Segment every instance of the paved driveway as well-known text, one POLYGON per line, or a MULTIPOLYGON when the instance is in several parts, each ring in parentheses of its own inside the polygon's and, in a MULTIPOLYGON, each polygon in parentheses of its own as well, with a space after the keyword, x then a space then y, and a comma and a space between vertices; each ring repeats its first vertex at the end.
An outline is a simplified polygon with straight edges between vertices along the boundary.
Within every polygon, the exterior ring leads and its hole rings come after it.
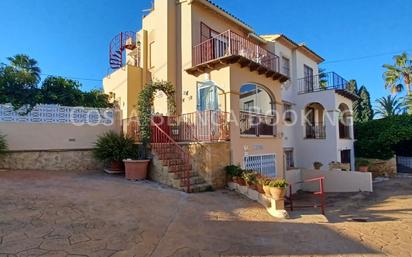
POLYGON ((295 212, 290 220, 277 220, 268 215, 261 206, 229 191, 221 191, 187 195, 150 182, 130 182, 120 177, 115 177, 96 172, 75 174, 69 173, 24 171, 0 172, 0 256, 182 256, 186 257, 207 256, 270 256, 307 255, 380 256, 384 253, 400 256, 410 256, 412 249, 411 200, 412 186, 411 179, 394 180, 380 184, 382 193, 331 196, 328 218, 316 214, 317 211, 295 212), (349 219, 360 216, 368 217, 369 221, 365 223, 354 222, 349 219))

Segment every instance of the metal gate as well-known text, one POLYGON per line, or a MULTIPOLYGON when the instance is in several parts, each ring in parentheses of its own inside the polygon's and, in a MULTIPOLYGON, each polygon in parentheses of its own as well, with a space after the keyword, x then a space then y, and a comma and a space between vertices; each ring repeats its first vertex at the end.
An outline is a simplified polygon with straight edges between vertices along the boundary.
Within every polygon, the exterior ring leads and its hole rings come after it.
POLYGON ((412 157, 398 156, 397 157, 397 172, 400 173, 412 173, 412 157))
POLYGON ((244 168, 246 169, 255 171, 264 176, 271 177, 275 177, 277 176, 276 167, 276 155, 274 154, 266 154, 264 155, 248 155, 244 156, 244 168))

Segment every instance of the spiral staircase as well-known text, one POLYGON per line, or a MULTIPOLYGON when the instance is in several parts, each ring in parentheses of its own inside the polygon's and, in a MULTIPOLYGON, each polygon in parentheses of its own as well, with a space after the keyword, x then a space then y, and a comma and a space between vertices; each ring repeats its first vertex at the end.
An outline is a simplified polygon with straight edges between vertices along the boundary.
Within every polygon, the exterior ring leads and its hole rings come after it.
POLYGON ((117 69, 121 68, 124 64, 124 54, 123 54, 125 50, 134 50, 138 47, 137 42, 136 33, 131 31, 126 31, 128 32, 121 32, 112 39, 110 43, 109 52, 109 57, 110 67, 113 69, 117 69))

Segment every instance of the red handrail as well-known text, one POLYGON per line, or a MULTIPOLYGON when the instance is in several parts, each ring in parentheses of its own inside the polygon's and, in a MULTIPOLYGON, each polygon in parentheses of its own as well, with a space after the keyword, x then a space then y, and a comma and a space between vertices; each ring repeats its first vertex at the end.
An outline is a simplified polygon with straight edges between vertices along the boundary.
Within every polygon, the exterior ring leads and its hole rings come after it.
POLYGON ((296 208, 320 208, 323 216, 325 213, 325 200, 324 183, 325 177, 321 176, 323 177, 318 177, 309 179, 289 185, 289 195, 287 198, 288 202, 289 200, 290 210, 292 211, 296 208), (317 182, 318 180, 319 182, 319 191, 315 192, 312 193, 317 196, 318 196, 320 201, 319 206, 317 204, 311 205, 301 205, 297 206, 293 204, 293 196, 292 185, 317 182))
POLYGON ((172 154, 176 154, 177 157, 183 161, 183 163, 181 166, 183 170, 183 176, 181 180, 187 188, 187 192, 191 192, 191 185, 190 181, 191 171, 191 167, 190 154, 179 145, 178 145, 176 141, 167 134, 163 129, 159 127, 156 123, 152 122, 152 129, 151 146, 152 150, 158 154, 166 154, 164 153, 172 154))

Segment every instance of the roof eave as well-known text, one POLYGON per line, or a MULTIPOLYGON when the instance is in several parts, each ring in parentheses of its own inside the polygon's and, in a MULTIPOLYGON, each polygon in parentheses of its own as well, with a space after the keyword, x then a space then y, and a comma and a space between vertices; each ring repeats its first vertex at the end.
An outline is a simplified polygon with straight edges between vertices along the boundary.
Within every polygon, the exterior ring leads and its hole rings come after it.
POLYGON ((191 0, 190 3, 197 2, 198 2, 211 9, 240 26, 244 29, 249 32, 254 33, 254 29, 233 15, 221 8, 215 4, 208 0, 191 0))

